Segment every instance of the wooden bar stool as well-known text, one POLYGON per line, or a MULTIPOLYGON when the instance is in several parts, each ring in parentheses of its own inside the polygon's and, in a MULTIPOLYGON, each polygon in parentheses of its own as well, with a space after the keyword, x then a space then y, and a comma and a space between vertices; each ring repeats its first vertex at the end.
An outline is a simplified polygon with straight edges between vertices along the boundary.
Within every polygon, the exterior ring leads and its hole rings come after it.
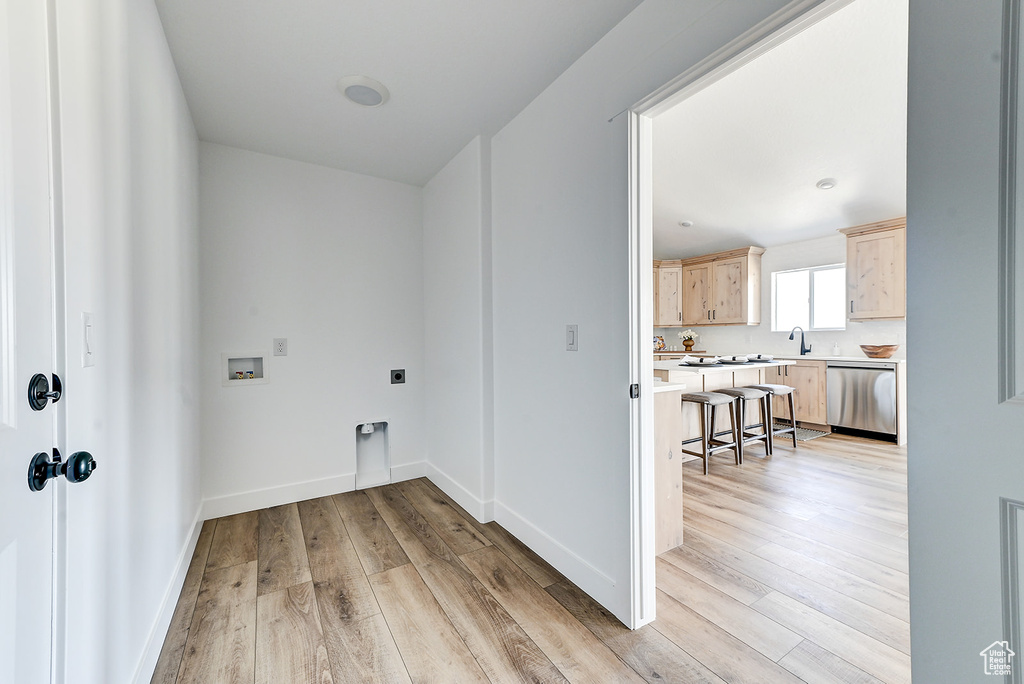
POLYGON ((772 426, 770 432, 769 453, 773 452, 775 437, 791 433, 793 448, 797 448, 795 409, 795 388, 786 385, 776 384, 761 384, 752 386, 770 393, 766 402, 769 413, 768 424, 772 426), (790 427, 775 429, 774 424, 774 408, 771 400, 773 396, 788 397, 790 427))
POLYGON ((735 450, 737 466, 741 463, 741 453, 740 436, 736 426, 741 425, 742 419, 737 420, 736 409, 736 399, 721 392, 696 392, 681 395, 681 402, 698 404, 701 436, 681 441, 680 449, 682 453, 700 457, 704 465, 704 474, 708 475, 710 456, 719 451, 731 449, 735 450), (714 427, 717 407, 728 405, 730 413, 732 441, 716 438, 714 427), (701 441, 701 452, 684 449, 686 444, 701 441))
POLYGON ((770 396, 767 391, 753 386, 715 390, 721 393, 735 398, 737 405, 737 413, 739 417, 739 463, 743 463, 743 452, 745 447, 760 442, 764 443, 766 455, 771 456, 771 427, 769 410, 770 396), (747 402, 760 401, 759 412, 762 422, 746 426, 746 410, 747 402), (761 432, 753 432, 759 427, 761 428, 761 432))

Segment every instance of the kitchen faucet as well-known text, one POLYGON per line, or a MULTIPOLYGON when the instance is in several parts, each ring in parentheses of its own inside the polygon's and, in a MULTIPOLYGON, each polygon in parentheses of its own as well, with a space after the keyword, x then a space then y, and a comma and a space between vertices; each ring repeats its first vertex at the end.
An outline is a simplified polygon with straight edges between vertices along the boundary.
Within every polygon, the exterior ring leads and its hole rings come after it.
POLYGON ((795 331, 799 329, 801 333, 800 342, 800 355, 805 355, 811 351, 811 346, 805 345, 804 332, 801 327, 798 326, 793 328, 789 337, 790 340, 794 340, 795 331))

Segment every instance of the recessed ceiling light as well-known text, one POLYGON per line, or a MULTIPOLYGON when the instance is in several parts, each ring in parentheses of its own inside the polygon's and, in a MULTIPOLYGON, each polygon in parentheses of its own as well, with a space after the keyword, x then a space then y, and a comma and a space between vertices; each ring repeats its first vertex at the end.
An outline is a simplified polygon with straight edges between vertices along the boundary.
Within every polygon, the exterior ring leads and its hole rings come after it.
POLYGON ((834 188, 838 183, 837 179, 831 178, 825 178, 820 180, 816 184, 816 188, 823 190, 828 190, 834 188))
POLYGON ((387 102, 390 96, 388 89, 380 82, 368 77, 359 75, 352 75, 341 78, 337 85, 339 91, 348 99, 356 104, 366 107, 378 107, 387 102))
POLYGON ((678 225, 684 228, 688 228, 693 226, 694 222, 691 220, 681 220, 683 221, 679 221, 678 225))

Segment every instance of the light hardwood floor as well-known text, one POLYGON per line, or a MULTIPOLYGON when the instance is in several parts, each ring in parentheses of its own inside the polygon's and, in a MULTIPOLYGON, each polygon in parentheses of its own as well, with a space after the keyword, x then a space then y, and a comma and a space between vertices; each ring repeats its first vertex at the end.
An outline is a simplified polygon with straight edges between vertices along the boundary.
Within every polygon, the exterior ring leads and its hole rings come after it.
POLYGON ((770 461, 748 453, 741 468, 724 453, 712 461, 710 476, 702 476, 699 462, 684 464, 685 543, 658 558, 658 620, 631 632, 497 524, 480 525, 425 478, 208 521, 202 531, 153 679, 153 683, 458 682, 909 682, 909 649, 905 448, 835 435, 787 448, 780 445, 770 461))

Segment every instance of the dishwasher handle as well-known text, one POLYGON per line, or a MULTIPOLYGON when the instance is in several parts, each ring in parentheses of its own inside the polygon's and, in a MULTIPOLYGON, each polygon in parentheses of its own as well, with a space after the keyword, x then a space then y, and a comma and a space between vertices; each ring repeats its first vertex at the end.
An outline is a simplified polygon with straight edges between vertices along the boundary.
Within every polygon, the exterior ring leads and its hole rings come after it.
POLYGON ((833 362, 830 361, 826 363, 826 369, 846 369, 867 370, 892 371, 896 370, 897 364, 892 362, 882 363, 853 361, 833 362))

